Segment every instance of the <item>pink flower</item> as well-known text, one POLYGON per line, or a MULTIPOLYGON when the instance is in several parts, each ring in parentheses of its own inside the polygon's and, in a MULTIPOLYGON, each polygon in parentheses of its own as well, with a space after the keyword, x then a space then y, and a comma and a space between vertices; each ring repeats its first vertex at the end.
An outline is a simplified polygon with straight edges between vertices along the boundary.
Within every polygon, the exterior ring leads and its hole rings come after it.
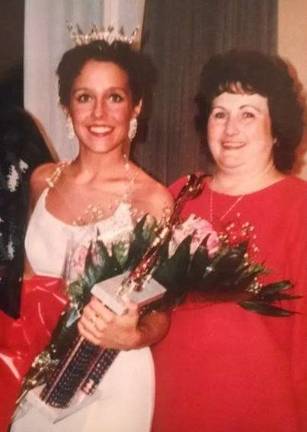
POLYGON ((207 247, 209 255, 213 255, 217 251, 219 247, 219 240, 218 235, 209 222, 193 214, 191 214, 186 220, 175 228, 171 242, 170 241, 169 254, 170 256, 174 254, 176 250, 179 245, 186 237, 191 235, 193 236, 191 244, 190 253, 194 254, 198 247, 204 240, 207 236, 206 248, 207 247))
POLYGON ((80 245, 74 252, 71 258, 71 266, 74 273, 79 276, 79 275, 83 274, 85 265, 85 262, 89 247, 89 245, 80 245))

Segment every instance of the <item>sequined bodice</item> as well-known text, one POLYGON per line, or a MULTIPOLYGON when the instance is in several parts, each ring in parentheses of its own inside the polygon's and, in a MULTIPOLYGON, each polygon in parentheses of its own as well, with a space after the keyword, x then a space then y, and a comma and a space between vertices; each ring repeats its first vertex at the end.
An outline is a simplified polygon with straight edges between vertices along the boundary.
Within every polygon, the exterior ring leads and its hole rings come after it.
POLYGON ((37 203, 29 222, 25 242, 26 255, 33 270, 36 274, 52 276, 65 276, 64 273, 66 267, 68 254, 73 250, 78 250, 76 256, 76 260, 82 260, 89 244, 91 240, 96 238, 98 231, 100 236, 107 245, 119 239, 123 239, 128 237, 133 229, 133 221, 131 209, 129 204, 125 202, 120 203, 114 213, 109 217, 88 225, 78 226, 66 224, 52 215, 46 208, 46 198, 48 191, 48 187, 42 193, 37 203))

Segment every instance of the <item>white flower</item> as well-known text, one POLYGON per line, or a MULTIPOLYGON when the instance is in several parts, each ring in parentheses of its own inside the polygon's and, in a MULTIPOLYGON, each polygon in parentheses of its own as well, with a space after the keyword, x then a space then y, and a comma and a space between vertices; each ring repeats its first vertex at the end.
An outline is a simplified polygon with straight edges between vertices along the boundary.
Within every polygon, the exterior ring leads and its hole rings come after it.
POLYGON ((14 165, 11 165, 9 169, 9 173, 7 177, 7 185, 10 192, 14 192, 18 188, 19 180, 19 175, 14 165))
POLYGON ((11 261, 14 258, 15 252, 12 240, 10 239, 8 243, 7 248, 8 257, 11 261))
POLYGON ((29 167, 29 166, 26 162, 21 159, 20 159, 19 163, 19 167, 22 173, 26 173, 25 172, 29 167))
POLYGON ((191 244, 190 253, 194 254, 198 247, 204 240, 208 236, 206 246, 210 255, 214 254, 217 250, 219 246, 219 242, 218 235, 209 222, 193 214, 191 214, 184 222, 176 227, 173 233, 173 236, 169 246, 169 256, 173 255, 181 242, 187 237, 191 235, 193 236, 191 244))

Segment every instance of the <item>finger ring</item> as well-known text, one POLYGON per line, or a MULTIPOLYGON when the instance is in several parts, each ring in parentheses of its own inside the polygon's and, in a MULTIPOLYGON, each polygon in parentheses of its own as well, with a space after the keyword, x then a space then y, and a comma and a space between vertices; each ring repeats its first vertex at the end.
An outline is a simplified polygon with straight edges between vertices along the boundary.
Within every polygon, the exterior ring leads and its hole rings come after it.
POLYGON ((96 325, 98 320, 100 317, 100 315, 96 313, 92 316, 94 317, 91 317, 90 321, 92 322, 95 327, 97 327, 96 325))

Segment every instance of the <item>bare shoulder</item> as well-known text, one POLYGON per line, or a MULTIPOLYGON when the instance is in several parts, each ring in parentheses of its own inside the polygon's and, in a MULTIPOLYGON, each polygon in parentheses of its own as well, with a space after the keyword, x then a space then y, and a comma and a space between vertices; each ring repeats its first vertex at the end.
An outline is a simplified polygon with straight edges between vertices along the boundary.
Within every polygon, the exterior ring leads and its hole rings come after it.
POLYGON ((138 177, 136 186, 137 192, 137 200, 145 212, 151 214, 158 219, 162 218, 167 210, 173 210, 174 201, 171 194, 165 186, 150 176, 146 173, 142 171, 142 172, 138 177))
POLYGON ((150 197, 152 203, 155 207, 163 209, 167 208, 172 209, 174 204, 174 200, 171 194, 166 187, 154 179, 151 192, 150 197))
POLYGON ((30 184, 31 196, 31 204, 35 204, 35 203, 42 192, 47 186, 47 180, 54 172, 58 164, 54 163, 47 163, 37 167, 33 172, 31 176, 30 184))

